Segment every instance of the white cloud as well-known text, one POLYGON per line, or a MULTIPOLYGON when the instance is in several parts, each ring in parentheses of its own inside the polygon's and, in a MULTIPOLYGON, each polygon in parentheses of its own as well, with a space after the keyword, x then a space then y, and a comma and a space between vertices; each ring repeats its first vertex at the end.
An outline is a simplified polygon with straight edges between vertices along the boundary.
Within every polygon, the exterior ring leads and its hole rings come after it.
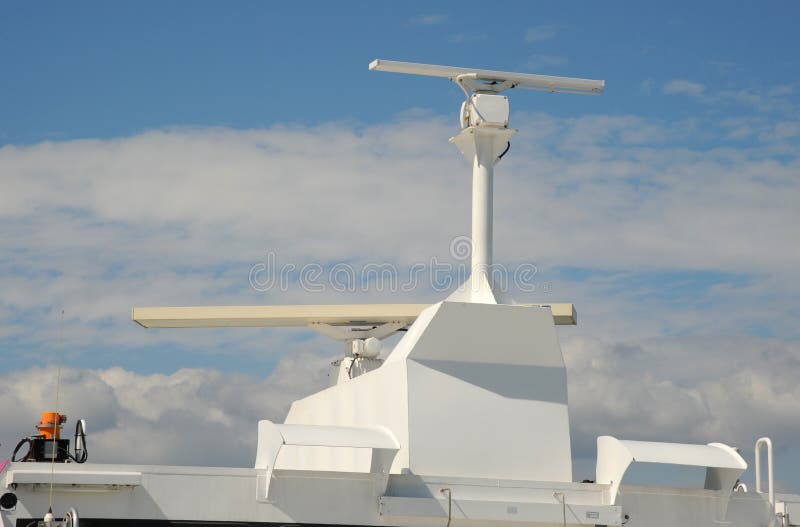
POLYGON ((713 60, 709 60, 705 62, 720 75, 725 75, 733 71, 737 67, 736 63, 731 61, 713 60))
POLYGON ((529 57, 525 65, 528 70, 535 70, 555 67, 564 65, 569 61, 566 57, 554 55, 540 54, 534 54, 529 57))
POLYGON ((776 97, 789 96, 794 94, 796 88, 795 84, 778 84, 769 89, 769 95, 776 97))
POLYGON ((763 113, 779 113, 783 115, 789 115, 797 108, 797 104, 789 98, 794 93, 794 86, 790 84, 778 85, 772 87, 762 88, 711 90, 705 85, 700 83, 682 79, 674 79, 664 84, 663 93, 670 95, 685 95, 705 104, 709 104, 744 107, 763 113))
POLYGON ((655 81, 651 78, 647 78, 642 81, 639 85, 639 91, 644 94, 648 95, 652 93, 655 83, 655 81))
POLYGON ((448 37, 448 42, 455 44, 460 44, 474 42, 478 42, 487 40, 488 36, 484 33, 477 33, 471 32, 469 33, 460 33, 454 34, 448 37))
POLYGON ((694 337, 622 342, 580 338, 568 339, 563 347, 568 368, 571 420, 575 455, 579 458, 576 476, 585 477, 593 466, 595 451, 595 438, 600 435, 613 435, 620 438, 695 443, 718 441, 739 447, 746 458, 751 461, 753 445, 759 436, 770 436, 776 444, 777 457, 785 468, 796 463, 797 439, 800 435, 800 391, 795 380, 800 370, 800 344, 752 338, 698 338, 694 337))
POLYGON ((665 94, 672 95, 686 95, 694 97, 699 97, 703 96, 706 90, 706 86, 703 84, 681 79, 676 79, 670 81, 665 84, 663 90, 665 94))
POLYGON ((445 14, 439 13, 431 13, 417 16, 412 21, 412 25, 423 26, 427 26, 440 25, 445 23, 449 21, 449 16, 445 14))
POLYGON ((541 42, 555 38, 562 28, 562 26, 550 24, 536 26, 526 30, 525 37, 525 41, 529 43, 534 42, 541 42))
MULTIPOLYGON (((366 128, 332 124, 311 128, 291 127, 239 131, 222 128, 154 131, 127 138, 61 142, 0 149, 0 168, 4 191, 0 196, 0 230, 5 258, 0 260, 0 331, 7 354, 48 357, 57 333, 57 309, 66 307, 65 342, 73 356, 112 341, 120 350, 172 344, 207 353, 244 354, 254 347, 281 351, 297 334, 277 332, 146 332, 128 320, 132 305, 165 305, 341 302, 343 295, 306 293, 298 287, 259 293, 249 288, 249 269, 273 249, 281 264, 393 262, 405 268, 416 261, 447 258, 451 237, 469 232, 469 166, 445 141, 453 132, 449 120, 411 114, 403 121, 366 128)), ((589 282, 557 281, 551 295, 582 302, 587 328, 613 327, 631 332, 697 331, 696 318, 710 302, 722 314, 707 331, 737 331, 742 321, 754 317, 744 307, 762 302, 774 311, 759 310, 760 324, 781 336, 793 334, 792 309, 800 251, 788 226, 800 223, 800 187, 796 121, 774 122, 746 118, 735 123, 661 122, 630 116, 595 116, 558 120, 546 114, 517 115, 513 124, 521 130, 496 173, 496 255, 500 262, 535 262, 548 281, 548 270, 563 265, 613 273, 614 281, 606 282, 603 274, 589 282), (642 273, 710 271, 744 278, 759 288, 736 283, 726 289, 681 292, 682 310, 655 303, 660 292, 642 273), (748 126, 760 142, 733 149, 718 144, 748 126)), ((432 300, 440 298, 424 285, 399 300, 432 300)), ((386 295, 373 291, 346 301, 386 301, 386 295)))
MULTIPOLYGON (((98 462, 226 466, 249 466, 254 462, 257 420, 265 419, 281 422, 292 401, 326 386, 328 358, 309 353, 289 354, 280 360, 270 378, 261 380, 245 374, 225 373, 210 369, 184 369, 171 374, 139 374, 120 368, 101 370, 65 369, 62 374, 60 411, 69 417, 66 435, 71 437, 75 419, 87 418, 88 444, 91 461, 98 462)), ((2 451, 9 454, 18 440, 32 431, 41 411, 54 410, 55 367, 16 371, 0 375, 0 407, 4 408, 3 423, 0 433, 2 451)))

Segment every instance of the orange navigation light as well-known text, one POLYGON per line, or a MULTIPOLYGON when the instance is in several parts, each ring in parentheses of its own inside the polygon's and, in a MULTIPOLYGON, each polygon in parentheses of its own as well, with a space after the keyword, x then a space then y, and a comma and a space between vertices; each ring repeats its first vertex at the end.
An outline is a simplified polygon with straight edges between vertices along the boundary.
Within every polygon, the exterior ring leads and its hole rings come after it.
POLYGON ((36 427, 44 438, 48 440, 59 439, 62 426, 67 421, 67 416, 56 412, 42 412, 41 421, 36 427))

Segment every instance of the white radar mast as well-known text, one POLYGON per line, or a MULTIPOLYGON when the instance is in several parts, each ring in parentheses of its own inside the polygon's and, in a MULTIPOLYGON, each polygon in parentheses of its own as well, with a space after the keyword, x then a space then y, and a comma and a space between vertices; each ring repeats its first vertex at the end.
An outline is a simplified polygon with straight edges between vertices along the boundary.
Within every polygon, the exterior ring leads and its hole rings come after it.
POLYGON ((508 89, 519 88, 545 91, 600 95, 605 87, 605 81, 497 71, 382 60, 374 60, 369 66, 370 70, 429 76, 446 78, 460 85, 466 96, 459 115, 462 131, 450 140, 473 165, 471 260, 471 276, 450 296, 451 300, 481 303, 498 303, 492 288, 491 281, 493 222, 493 167, 510 148, 510 139, 517 131, 509 128, 509 97, 499 94, 508 89))

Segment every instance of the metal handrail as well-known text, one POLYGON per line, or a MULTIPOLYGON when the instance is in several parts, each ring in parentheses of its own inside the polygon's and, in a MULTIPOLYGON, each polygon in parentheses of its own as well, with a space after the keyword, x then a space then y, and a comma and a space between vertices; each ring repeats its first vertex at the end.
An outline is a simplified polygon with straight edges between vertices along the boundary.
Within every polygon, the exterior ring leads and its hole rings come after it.
POLYGON ((760 453, 762 445, 766 445, 767 449, 767 468, 768 490, 768 497, 770 505, 774 507, 775 503, 774 498, 774 488, 773 484, 774 480, 773 473, 773 451, 771 439, 767 437, 761 437, 756 441, 755 448, 755 468, 756 490, 757 493, 763 493, 761 482, 761 472, 760 453))

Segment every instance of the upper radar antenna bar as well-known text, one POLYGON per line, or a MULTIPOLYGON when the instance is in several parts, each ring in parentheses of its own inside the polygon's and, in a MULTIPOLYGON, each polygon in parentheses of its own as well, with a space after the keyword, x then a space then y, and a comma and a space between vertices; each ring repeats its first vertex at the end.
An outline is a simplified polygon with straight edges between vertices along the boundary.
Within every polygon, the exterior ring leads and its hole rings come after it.
POLYGON ((459 114, 462 131, 450 140, 473 164, 471 276, 466 283, 450 296, 451 300, 487 303, 498 303, 491 285, 492 243, 492 209, 493 167, 505 154, 510 146, 509 139, 517 132, 509 127, 509 105, 507 97, 499 94, 508 89, 519 88, 546 91, 598 95, 605 90, 605 81, 434 65, 382 60, 378 59, 369 64, 369 70, 429 76, 446 78, 458 84, 467 96, 459 114))

